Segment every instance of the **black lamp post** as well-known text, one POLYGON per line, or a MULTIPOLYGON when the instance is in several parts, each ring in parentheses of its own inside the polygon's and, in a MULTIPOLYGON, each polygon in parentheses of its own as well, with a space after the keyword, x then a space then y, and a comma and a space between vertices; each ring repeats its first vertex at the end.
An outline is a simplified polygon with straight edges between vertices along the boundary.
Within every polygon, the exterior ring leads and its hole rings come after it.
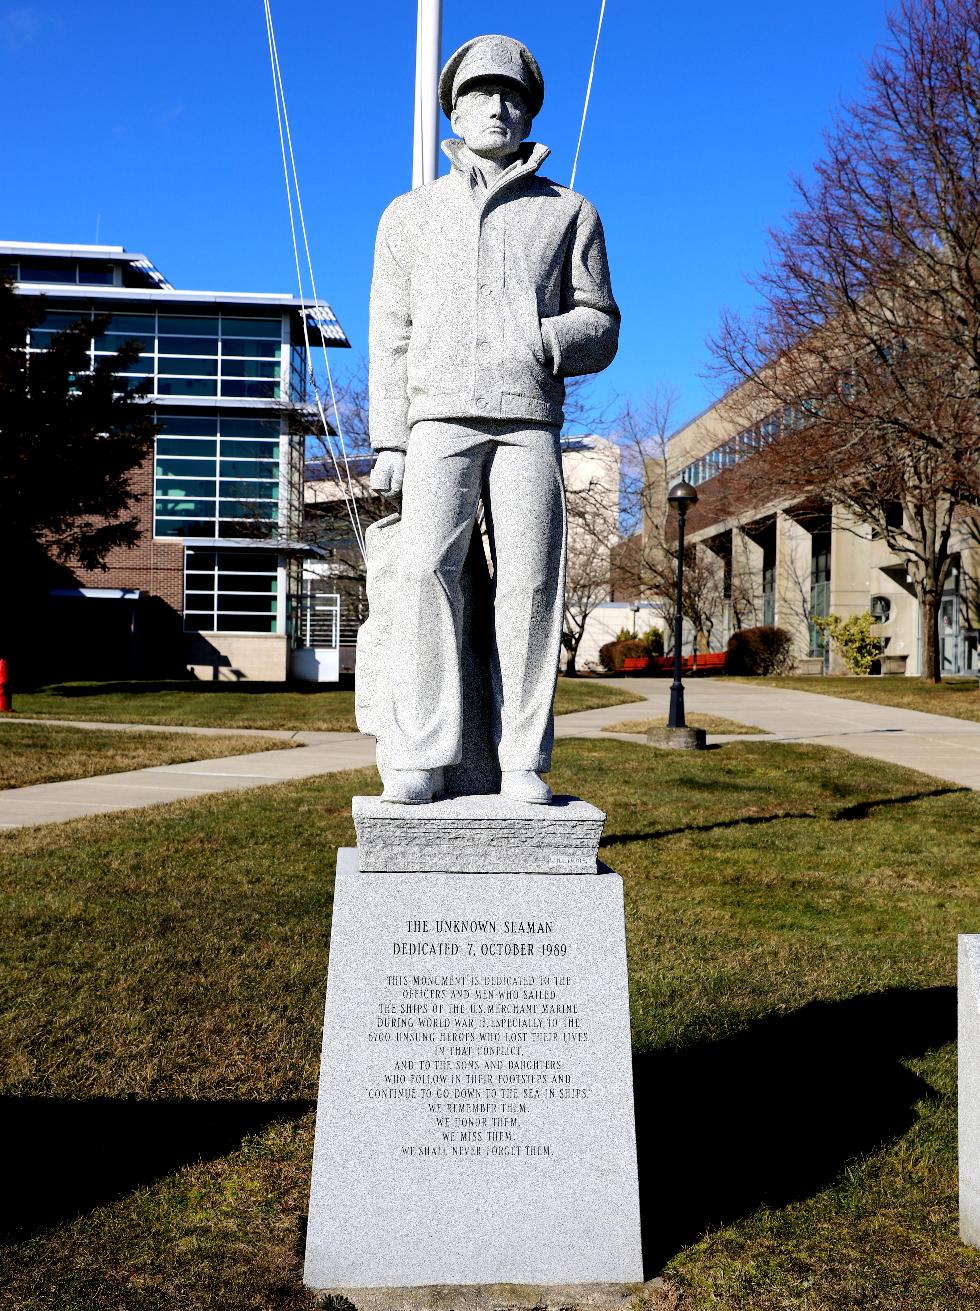
POLYGON ((681 679, 683 619, 682 611, 685 519, 688 510, 698 502, 698 496, 694 486, 683 480, 671 486, 667 497, 668 503, 675 508, 678 514, 678 543, 674 635, 674 676, 671 690, 668 720, 668 728, 686 728, 684 704, 684 691, 681 679))

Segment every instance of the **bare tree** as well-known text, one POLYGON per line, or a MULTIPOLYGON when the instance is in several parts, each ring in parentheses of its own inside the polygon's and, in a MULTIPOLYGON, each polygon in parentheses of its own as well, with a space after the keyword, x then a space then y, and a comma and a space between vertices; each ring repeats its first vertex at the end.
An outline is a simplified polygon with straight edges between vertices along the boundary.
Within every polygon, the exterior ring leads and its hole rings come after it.
MULTIPOLYGON (((673 640, 676 568, 676 523, 668 503, 668 448, 677 402, 677 390, 660 383, 648 399, 639 403, 627 399, 616 421, 617 439, 622 452, 623 532, 638 545, 625 559, 620 571, 631 570, 630 586, 637 600, 653 601, 666 622, 666 641, 668 650, 673 640)), ((694 631, 695 648, 708 649, 714 631, 725 610, 726 582, 732 576, 724 561, 706 546, 693 546, 685 550, 683 612, 694 631)))
POLYGON ((566 653, 565 675, 571 677, 577 676, 577 657, 589 617, 597 607, 610 599, 612 558, 615 547, 621 542, 619 452, 613 443, 608 441, 575 443, 574 439, 565 439, 564 459, 567 525, 567 554, 562 643, 566 653))
POLYGON ((812 184, 797 181, 799 207, 783 228, 772 233, 770 262, 756 282, 762 309, 751 319, 727 316, 713 347, 722 371, 735 386, 727 399, 735 426, 765 450, 747 462, 770 489, 788 495, 820 492, 880 535, 904 562, 920 606, 923 680, 940 681, 937 612, 950 565, 950 546, 956 520, 980 504, 980 9, 974 0, 903 0, 890 20, 891 43, 871 63, 867 96, 849 108, 830 132, 812 184))

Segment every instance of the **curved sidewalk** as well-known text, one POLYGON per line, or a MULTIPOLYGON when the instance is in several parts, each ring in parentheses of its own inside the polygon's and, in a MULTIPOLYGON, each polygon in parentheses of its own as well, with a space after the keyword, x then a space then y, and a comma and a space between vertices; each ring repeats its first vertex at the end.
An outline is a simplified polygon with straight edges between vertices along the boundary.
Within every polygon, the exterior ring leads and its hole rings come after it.
MULTIPOLYGON (((55 822, 175 801, 211 793, 237 790, 373 765, 375 753, 374 741, 356 732, 337 733, 278 730, 221 729, 67 721, 19 719, 15 722, 57 723, 78 728, 181 732, 210 736, 255 736, 301 742, 301 746, 242 755, 153 767, 79 779, 0 790, 0 830, 55 822)), ((0 750, 3 728, 0 722, 0 750)))
MULTIPOLYGON (((722 716, 764 730, 770 737, 752 740, 809 743, 839 748, 875 760, 911 768, 974 790, 980 790, 980 723, 945 716, 788 689, 733 682, 719 678, 694 678, 685 682, 685 705, 688 715, 700 713, 722 716)), ((636 735, 601 733, 604 724, 666 716, 669 707, 670 679, 623 679, 604 682, 643 695, 645 701, 560 717, 556 722, 556 737, 603 735, 637 741, 636 735)))
MULTIPOLYGON (((94 729, 183 732, 215 736, 246 734, 303 744, 281 750, 182 763, 0 791, 0 829, 11 829, 169 802, 212 793, 242 789, 374 765, 375 741, 358 733, 204 728, 51 720, 18 720, 13 722, 36 722, 94 729)), ((685 683, 687 712, 719 715, 764 730, 770 736, 750 740, 811 743, 841 748, 869 759, 905 766, 973 790, 980 790, 980 723, 799 691, 704 678, 685 683)), ((556 720, 556 739, 586 736, 642 741, 638 734, 603 732, 605 725, 667 716, 670 687, 669 679, 603 680, 642 696, 644 701, 559 716, 556 720)), ((735 740, 734 734, 713 740, 735 740)))

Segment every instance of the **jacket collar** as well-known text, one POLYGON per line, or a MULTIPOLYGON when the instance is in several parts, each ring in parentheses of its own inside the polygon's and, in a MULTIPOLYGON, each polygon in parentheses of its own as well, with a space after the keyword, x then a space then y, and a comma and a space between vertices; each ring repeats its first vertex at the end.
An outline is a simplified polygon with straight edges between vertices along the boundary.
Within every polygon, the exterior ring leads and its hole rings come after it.
MULTIPOLYGON (((492 197, 520 180, 536 173, 550 153, 550 148, 541 143, 524 142, 519 149, 517 159, 489 185, 483 200, 483 206, 492 197)), ((462 140, 453 138, 442 142, 442 149, 452 165, 452 171, 460 180, 469 185, 472 170, 479 167, 479 159, 466 146, 462 140)))

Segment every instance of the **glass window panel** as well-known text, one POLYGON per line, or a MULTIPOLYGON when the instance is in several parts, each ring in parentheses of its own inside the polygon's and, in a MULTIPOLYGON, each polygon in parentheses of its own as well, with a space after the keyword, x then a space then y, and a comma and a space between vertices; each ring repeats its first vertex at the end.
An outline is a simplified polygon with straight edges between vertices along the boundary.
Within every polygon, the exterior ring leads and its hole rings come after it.
MULTIPOLYGON (((280 432, 280 424, 278 419, 263 419, 224 415, 221 421, 222 438, 266 438, 279 440, 280 432)), ((245 454, 245 451, 237 451, 236 454, 245 454)))
POLYGON ((155 469, 157 477, 170 475, 213 479, 216 474, 216 461, 200 459, 180 459, 172 457, 160 458, 158 454, 155 469))
POLYGON ((151 314, 132 314, 112 311, 107 331, 130 336, 139 336, 146 335, 152 337, 155 333, 155 316, 151 314))
POLYGON ((276 530, 275 523, 265 524, 251 517, 246 520, 241 518, 233 519, 221 519, 219 535, 223 538, 236 539, 263 537, 261 538, 274 537, 276 530))
POLYGON ((228 397, 244 397, 258 399, 278 399, 280 395, 280 383, 266 382, 235 381, 222 381, 222 395, 228 397))
POLYGON ((160 313, 158 317, 159 321, 159 330, 161 334, 195 336, 217 336, 219 331, 217 316, 199 316, 175 315, 160 313))
POLYGON ((132 341, 138 342, 145 353, 152 357, 154 350, 154 337, 150 334, 143 334, 107 331, 94 337, 95 349, 112 352, 119 349, 124 343, 132 341))
POLYGON ((273 340, 259 340, 243 338, 230 338, 226 336, 223 340, 222 349, 222 354, 227 357, 272 358, 278 360, 281 356, 281 343, 273 340))
POLYGON ((157 437, 157 455, 215 456, 217 445, 216 440, 187 438, 157 437))
POLYGON ((253 596, 245 594, 219 594, 217 601, 217 608, 219 612, 234 612, 254 614, 266 614, 275 612, 277 605, 277 599, 275 595, 267 596, 253 596))
POLYGON ((170 519, 158 518, 156 524, 155 532, 157 536, 196 537, 214 537, 216 533, 215 520, 170 519))
POLYGON ((275 577, 276 569, 276 563, 274 557, 270 557, 269 553, 262 551, 236 550, 234 551, 217 553, 218 567, 222 573, 244 572, 267 573, 275 577))
POLYGON ((216 560, 216 553, 213 551, 191 550, 187 552, 185 559, 189 568, 197 570, 201 570, 214 571, 216 560))
POLYGON ((216 357, 218 353, 218 340, 205 337, 198 338, 165 336, 161 334, 159 338, 159 349, 169 354, 200 357, 216 357))
MULTIPOLYGON (((234 440, 228 440, 223 434, 222 441, 222 457, 227 456, 266 459, 277 459, 279 452, 279 442, 234 440)), ((224 435, 226 425, 223 422, 222 431, 224 435)))
POLYGON ((158 498, 169 498, 214 497, 215 493, 214 481, 210 479, 195 479, 180 477, 157 478, 156 494, 158 498))
POLYGON ((48 309, 45 314, 39 326, 47 328, 59 329, 84 319, 91 319, 91 314, 77 309, 68 309, 62 310, 48 309))
POLYGON ((55 265, 48 266, 38 263, 22 261, 20 267, 20 281, 55 283, 73 283, 77 282, 76 273, 75 261, 61 262, 55 265))
POLYGON ((214 590, 205 592, 185 590, 184 606, 186 611, 208 612, 214 610, 214 590))
POLYGON ((214 517, 215 505, 214 500, 179 498, 166 498, 158 496, 156 500, 157 514, 162 517, 214 517))
POLYGON ((234 337, 272 338, 281 341, 282 323, 281 316, 273 319, 253 318, 233 318, 226 315, 222 317, 222 336, 234 337))
POLYGON ((158 370, 161 375, 201 375, 212 377, 217 375, 217 361, 205 358, 189 359, 182 357, 172 357, 160 355, 158 361, 158 370))
POLYGON ((251 519, 274 520, 277 516, 277 504, 266 502, 246 502, 221 500, 219 507, 219 516, 223 519, 251 519))
POLYGON ((217 435, 217 417, 213 415, 176 415, 166 412, 160 412, 156 417, 161 429, 161 434, 170 436, 185 435, 196 437, 212 437, 217 435))
POLYGON ((36 349, 47 349, 50 345, 53 338, 57 330, 30 329, 29 344, 36 349))
POLYGON ((257 481, 251 482, 240 480, 229 480, 224 478, 222 468, 222 480, 220 488, 220 495, 224 497, 233 497, 245 499, 261 498, 266 499, 278 499, 278 483, 269 481, 257 481))
POLYGON ((220 615, 217 621, 216 631, 241 631, 275 633, 276 616, 220 615))
POLYGON ((230 594, 237 592, 267 593, 276 591, 277 581, 275 574, 270 575, 252 574, 229 574, 222 574, 222 591, 230 594))
POLYGON ((260 378, 277 379, 280 375, 279 365, 274 362, 238 359, 229 359, 222 356, 221 372, 223 378, 230 376, 248 378, 260 378))
POLYGON ((277 461, 242 460, 236 460, 225 458, 227 444, 222 447, 221 474, 223 478, 262 478, 279 480, 279 466, 277 461))
POLYGON ((203 396, 217 396, 217 381, 213 379, 167 378, 159 381, 157 391, 162 395, 203 396))
POLYGON ((114 281, 114 273, 112 264, 100 261, 91 261, 83 260, 78 262, 78 281, 85 284, 112 285, 114 281))

